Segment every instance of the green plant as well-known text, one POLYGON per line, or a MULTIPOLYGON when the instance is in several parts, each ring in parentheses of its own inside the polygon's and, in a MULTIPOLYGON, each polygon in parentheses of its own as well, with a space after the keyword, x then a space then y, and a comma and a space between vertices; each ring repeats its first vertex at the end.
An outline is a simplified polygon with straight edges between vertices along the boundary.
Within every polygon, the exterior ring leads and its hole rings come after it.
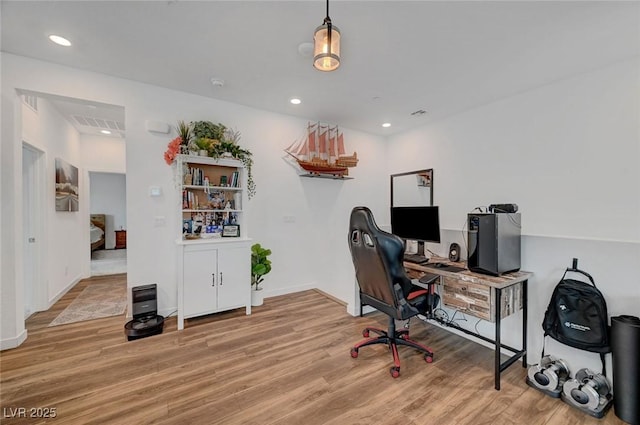
POLYGON ((210 139, 204 138, 196 138, 194 141, 194 145, 200 150, 209 150, 212 144, 210 139))
POLYGON ((268 274, 271 270, 271 261, 267 258, 272 253, 270 249, 262 248, 260 244, 257 243, 251 246, 251 276, 252 274, 251 285, 255 285, 255 290, 259 289, 258 286, 264 279, 264 275, 268 274))
POLYGON ((193 137, 191 126, 183 121, 181 119, 176 127, 176 130, 178 134, 182 141, 182 145, 188 146, 191 141, 193 137))
POLYGON ((220 141, 223 140, 226 127, 222 123, 215 124, 210 121, 196 121, 191 123, 192 125, 192 133, 195 138, 203 138, 216 140, 220 141))

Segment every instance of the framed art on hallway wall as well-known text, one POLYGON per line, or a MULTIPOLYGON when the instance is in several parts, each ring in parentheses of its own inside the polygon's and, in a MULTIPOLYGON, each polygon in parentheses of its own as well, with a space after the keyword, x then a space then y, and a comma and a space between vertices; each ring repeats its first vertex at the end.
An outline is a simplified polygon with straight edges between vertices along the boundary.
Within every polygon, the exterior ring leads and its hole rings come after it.
POLYGON ((78 195, 79 191, 78 168, 68 163, 60 158, 55 158, 55 201, 56 211, 78 211, 79 207, 78 195))

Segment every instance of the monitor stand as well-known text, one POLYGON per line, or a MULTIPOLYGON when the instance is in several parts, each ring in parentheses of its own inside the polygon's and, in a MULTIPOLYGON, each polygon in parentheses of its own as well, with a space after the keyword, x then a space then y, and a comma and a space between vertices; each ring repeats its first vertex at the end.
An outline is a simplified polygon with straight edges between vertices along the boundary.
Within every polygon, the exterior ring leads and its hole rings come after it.
POLYGON ((417 241, 417 255, 419 255, 423 257, 425 257, 425 243, 422 241, 417 241))

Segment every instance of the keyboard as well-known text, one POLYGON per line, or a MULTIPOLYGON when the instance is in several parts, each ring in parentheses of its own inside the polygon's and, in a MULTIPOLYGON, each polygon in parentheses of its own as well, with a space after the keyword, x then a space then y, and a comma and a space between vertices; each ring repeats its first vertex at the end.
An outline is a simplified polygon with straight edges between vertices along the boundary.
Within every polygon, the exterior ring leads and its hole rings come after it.
POLYGON ((427 258, 423 256, 415 254, 406 254, 405 252, 404 257, 404 261, 417 264, 423 264, 428 262, 427 258))

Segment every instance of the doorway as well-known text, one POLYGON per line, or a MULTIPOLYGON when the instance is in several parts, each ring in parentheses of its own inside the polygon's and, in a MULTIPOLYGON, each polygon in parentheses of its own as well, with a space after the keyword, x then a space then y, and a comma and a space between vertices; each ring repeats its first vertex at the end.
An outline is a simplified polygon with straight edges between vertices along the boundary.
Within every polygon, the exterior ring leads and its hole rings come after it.
POLYGON ((123 273, 127 273, 126 214, 126 175, 122 173, 100 172, 93 172, 89 171, 89 178, 91 233, 91 276, 98 276, 123 273))
POLYGON ((44 204, 45 190, 44 180, 45 173, 43 168, 45 164, 43 152, 23 141, 22 150, 22 174, 23 194, 22 198, 23 240, 23 262, 24 318, 26 319, 34 313, 45 308, 44 301, 47 297, 47 290, 43 278, 43 267, 44 229, 43 225, 45 221, 44 212, 44 204))

